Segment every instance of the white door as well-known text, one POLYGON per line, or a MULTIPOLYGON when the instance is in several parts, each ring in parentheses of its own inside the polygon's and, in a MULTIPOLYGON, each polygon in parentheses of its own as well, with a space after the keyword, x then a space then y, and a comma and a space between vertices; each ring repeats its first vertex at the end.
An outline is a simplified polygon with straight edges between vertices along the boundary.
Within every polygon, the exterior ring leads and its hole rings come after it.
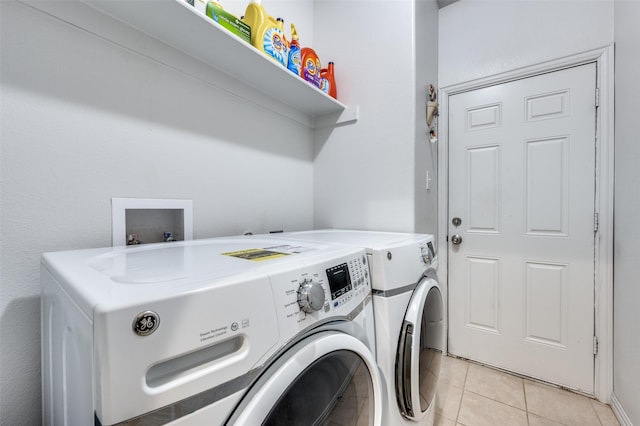
POLYGON ((589 393, 594 391, 594 250, 596 71, 595 63, 581 66, 454 95, 449 98, 449 261, 449 350, 453 354, 589 393))

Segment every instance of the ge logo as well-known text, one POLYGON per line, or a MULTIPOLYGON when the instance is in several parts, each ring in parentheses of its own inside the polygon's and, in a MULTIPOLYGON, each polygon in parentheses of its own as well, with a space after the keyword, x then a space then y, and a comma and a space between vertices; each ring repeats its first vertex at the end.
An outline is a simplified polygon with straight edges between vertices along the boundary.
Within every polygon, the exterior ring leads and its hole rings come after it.
POLYGON ((237 322, 233 322, 231 325, 231 330, 233 331, 237 331, 239 327, 238 323, 237 322))
POLYGON ((151 334, 158 328, 159 324, 159 316, 155 312, 151 311, 146 311, 139 314, 134 318, 133 325, 133 331, 138 335, 143 336, 147 336, 151 334))

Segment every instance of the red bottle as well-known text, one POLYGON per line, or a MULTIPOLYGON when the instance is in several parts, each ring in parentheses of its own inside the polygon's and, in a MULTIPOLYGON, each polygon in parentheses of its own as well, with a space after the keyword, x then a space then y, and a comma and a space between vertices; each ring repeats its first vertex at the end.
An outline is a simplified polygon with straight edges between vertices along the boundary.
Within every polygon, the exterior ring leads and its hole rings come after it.
POLYGON ((337 99, 337 90, 334 73, 334 65, 333 61, 328 63, 328 68, 323 68, 321 71, 322 83, 322 87, 321 87, 324 92, 328 94, 335 99, 337 99))

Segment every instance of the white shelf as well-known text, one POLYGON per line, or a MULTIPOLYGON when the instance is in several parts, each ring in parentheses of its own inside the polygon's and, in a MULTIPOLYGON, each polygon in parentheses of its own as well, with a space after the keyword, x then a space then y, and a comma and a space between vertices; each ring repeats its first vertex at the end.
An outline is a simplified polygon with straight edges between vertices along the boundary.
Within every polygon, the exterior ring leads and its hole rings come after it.
MULTIPOLYGON (((84 0, 86 4, 127 24, 225 73, 310 117, 312 122, 321 117, 325 122, 328 117, 342 117, 347 106, 329 96, 292 73, 206 16, 198 12, 183 0, 128 1, 114 0, 84 0), (202 41, 197 44, 194 40, 202 41)), ((339 118, 335 124, 342 122, 339 118)))

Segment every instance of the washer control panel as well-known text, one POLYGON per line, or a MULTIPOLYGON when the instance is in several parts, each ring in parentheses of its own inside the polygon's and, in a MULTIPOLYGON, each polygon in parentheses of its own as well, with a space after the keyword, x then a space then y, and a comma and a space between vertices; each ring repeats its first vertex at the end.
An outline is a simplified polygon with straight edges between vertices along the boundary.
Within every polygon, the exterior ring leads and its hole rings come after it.
POLYGON ((278 316, 289 327, 298 324, 297 328, 303 328, 309 326, 313 322, 335 316, 346 316, 368 297, 371 292, 370 276, 367 257, 363 251, 357 251, 357 255, 344 256, 340 258, 318 263, 314 265, 303 266, 291 271, 285 272, 271 276, 272 283, 277 306, 280 311, 278 316))

